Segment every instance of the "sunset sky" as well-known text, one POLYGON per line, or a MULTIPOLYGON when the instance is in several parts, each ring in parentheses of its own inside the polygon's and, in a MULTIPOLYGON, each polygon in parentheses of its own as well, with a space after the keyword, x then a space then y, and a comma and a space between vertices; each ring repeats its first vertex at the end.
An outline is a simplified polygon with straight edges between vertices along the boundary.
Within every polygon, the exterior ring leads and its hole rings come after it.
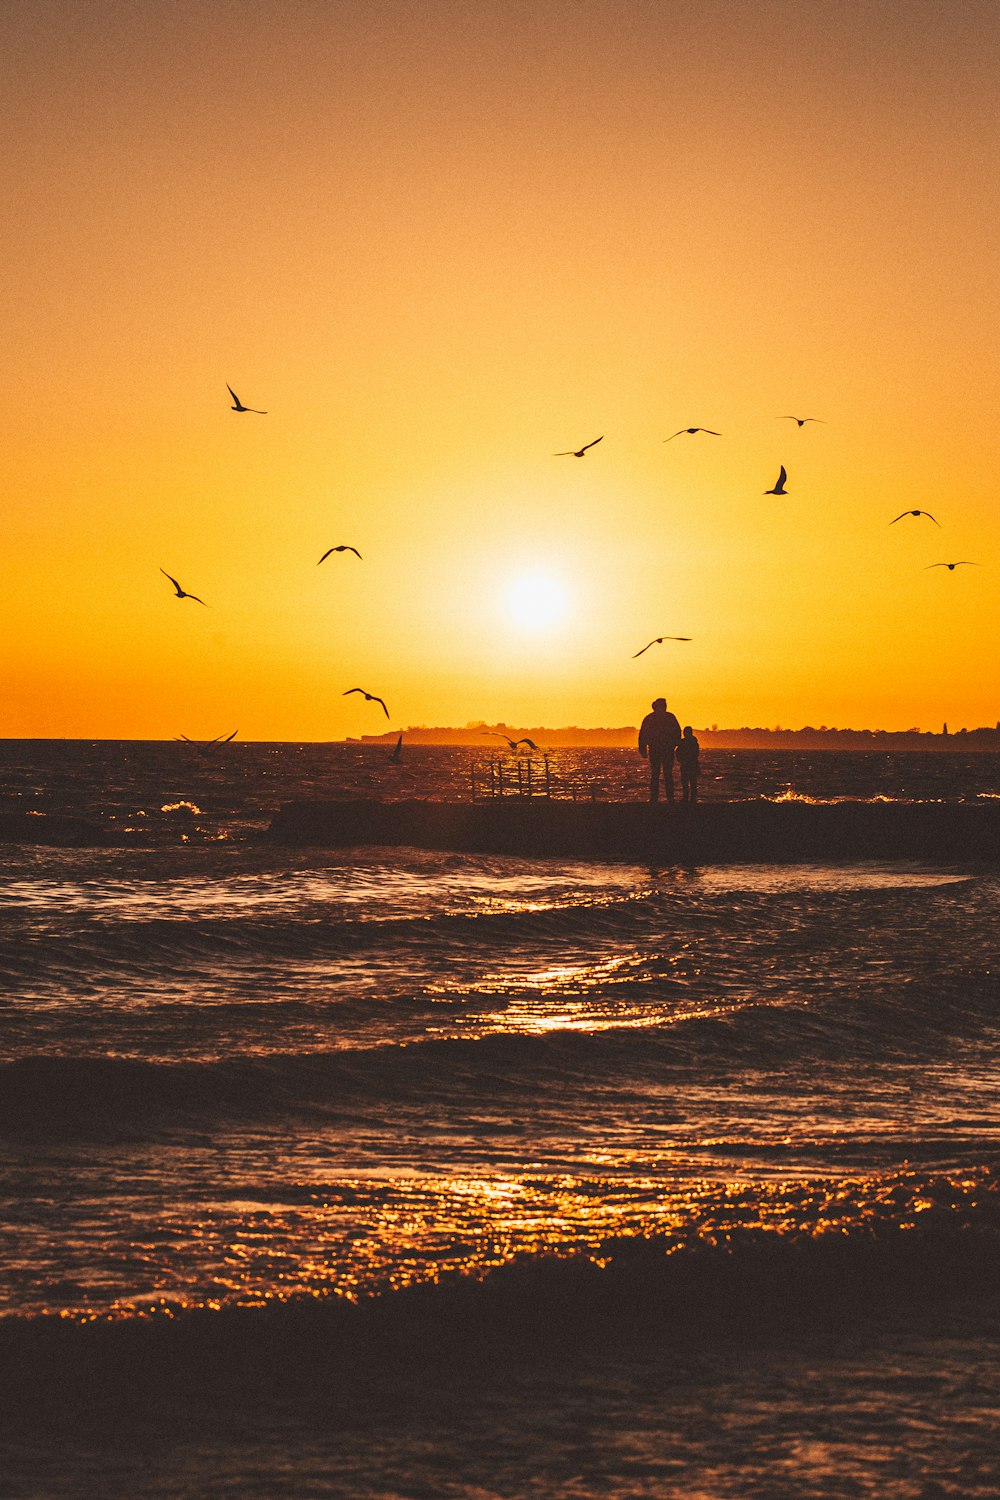
POLYGON ((1000 720, 1000 422, 997 403, 1000 5, 989 3, 610 0, 125 3, 23 0, 2 10, 6 163, 0 735, 197 738, 334 739, 388 728, 378 706, 341 693, 358 684, 388 700, 392 727, 487 720, 556 725, 636 724, 657 693, 694 725, 970 726, 1000 720), (210 607, 174 599, 161 566, 210 607), (232 413, 226 383, 267 416, 232 413), (630 659, 653 635, 693 636, 630 659), (604 435, 583 459, 552 456, 604 435), (723 435, 662 439, 691 424, 723 435), (784 463, 788 496, 765 496, 784 463), (784 414, 823 418, 799 430, 784 414))

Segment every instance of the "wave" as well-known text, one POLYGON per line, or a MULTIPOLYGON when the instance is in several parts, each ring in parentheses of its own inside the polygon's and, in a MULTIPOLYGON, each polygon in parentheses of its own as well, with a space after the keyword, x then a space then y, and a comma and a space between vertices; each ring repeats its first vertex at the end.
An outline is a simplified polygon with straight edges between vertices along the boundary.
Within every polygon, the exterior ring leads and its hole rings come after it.
POLYGON ((477 1036, 202 1060, 152 1061, 124 1056, 28 1055, 0 1064, 0 1132, 11 1135, 88 1134, 121 1128, 319 1113, 331 1117, 366 1106, 382 1108, 403 1100, 453 1105, 464 1097, 501 1103, 521 1094, 533 1099, 617 1080, 623 1092, 672 1079, 689 1086, 740 1071, 788 1069, 796 1080, 810 1067, 848 1065, 858 1074, 891 1061, 926 1060, 929 1046, 979 1034, 996 1023, 1000 999, 1000 974, 970 968, 946 981, 882 996, 842 997, 814 1005, 803 1002, 740 1004, 684 1010, 645 1025, 608 1025, 599 1030, 487 1031, 477 1036))
POLYGON ((291 918, 199 917, 157 917, 124 921, 103 920, 15 934, 5 939, 0 957, 0 975, 11 979, 76 968, 85 963, 89 972, 161 972, 192 960, 222 961, 249 956, 295 959, 319 958, 396 945, 467 949, 470 942, 501 946, 546 937, 583 940, 603 932, 624 933, 642 924, 643 892, 624 896, 539 905, 511 911, 444 912, 385 917, 302 916, 291 918))
POLYGON ((141 1314, 81 1322, 50 1316, 0 1318, 0 1391, 7 1411, 35 1407, 46 1422, 65 1401, 146 1406, 156 1396, 178 1391, 216 1402, 284 1390, 322 1395, 359 1377, 409 1381, 418 1368, 461 1368, 468 1360, 502 1378, 512 1360, 572 1358, 587 1346, 650 1351, 822 1337, 849 1328, 868 1333, 896 1316, 929 1329, 946 1316, 964 1317, 977 1331, 1000 1311, 1000 1225, 995 1178, 974 1208, 958 1216, 944 1203, 912 1227, 888 1223, 873 1231, 794 1233, 752 1229, 680 1244, 661 1238, 623 1237, 573 1257, 524 1254, 479 1278, 464 1272, 351 1301, 339 1295, 275 1301, 256 1307, 184 1310, 164 1304, 141 1314))

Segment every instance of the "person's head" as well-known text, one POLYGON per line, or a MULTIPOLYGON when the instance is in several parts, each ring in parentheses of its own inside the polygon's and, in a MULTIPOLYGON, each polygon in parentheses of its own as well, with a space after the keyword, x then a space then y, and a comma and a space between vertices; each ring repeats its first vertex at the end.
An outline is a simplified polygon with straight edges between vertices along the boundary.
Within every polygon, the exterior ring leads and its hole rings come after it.
POLYGON ((666 698, 660 697, 652 701, 651 707, 654 712, 665 712, 667 707, 666 698))
POLYGON ((693 731, 692 726, 688 725, 683 727, 682 733, 684 738, 689 738, 693 737, 693 731))

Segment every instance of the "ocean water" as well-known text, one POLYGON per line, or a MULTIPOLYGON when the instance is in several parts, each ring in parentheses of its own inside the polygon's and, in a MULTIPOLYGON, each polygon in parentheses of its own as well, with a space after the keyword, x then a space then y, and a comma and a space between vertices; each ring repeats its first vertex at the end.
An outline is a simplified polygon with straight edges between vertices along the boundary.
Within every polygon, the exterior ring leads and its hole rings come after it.
MULTIPOLYGON (((404 849, 294 850, 266 842, 267 817, 283 801, 304 795, 471 796, 470 751, 415 748, 397 770, 379 747, 239 745, 205 755, 183 745, 5 743, 0 748, 0 812, 75 813, 106 831, 105 848, 0 844, 0 1349, 6 1426, 0 1445, 2 1495, 675 1496, 995 1495, 999 1491, 997 1235, 1000 1224, 1000 867, 867 864, 677 868, 492 857, 404 849)), ((997 756, 780 754, 705 754, 706 797, 962 799, 1000 796, 997 756)), ((643 764, 627 751, 588 751, 552 757, 561 795, 641 797, 643 764)))

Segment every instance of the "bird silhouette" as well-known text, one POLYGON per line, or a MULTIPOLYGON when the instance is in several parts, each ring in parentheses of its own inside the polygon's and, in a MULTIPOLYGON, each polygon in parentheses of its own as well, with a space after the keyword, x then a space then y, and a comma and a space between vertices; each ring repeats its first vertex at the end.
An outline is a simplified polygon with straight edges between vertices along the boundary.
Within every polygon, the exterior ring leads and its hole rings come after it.
POLYGON ((932 514, 920 509, 913 509, 902 513, 889 523, 890 525, 895 524, 902 519, 908 516, 916 517, 925 516, 933 521, 936 525, 940 526, 940 524, 932 514))
POLYGON ((267 414, 267 412, 259 409, 250 408, 243 405, 231 386, 227 384, 227 388, 235 403, 231 409, 235 412, 242 413, 251 412, 257 414, 267 414))
POLYGON ((484 735, 500 738, 504 740, 512 752, 516 751, 520 745, 525 745, 532 750, 540 753, 539 748, 535 742, 528 737, 524 737, 515 740, 506 735, 496 731, 483 731, 484 735))
POLYGON ((690 427, 685 429, 681 429, 670 437, 663 440, 665 442, 670 441, 678 436, 687 434, 692 435, 699 433, 704 433, 708 435, 722 435, 714 430, 698 427, 690 427))
POLYGON ((203 600, 198 597, 183 590, 177 580, 167 573, 161 566, 160 570, 174 586, 177 599, 190 599, 201 604, 205 607, 208 607, 203 600))
POLYGON ((785 485, 787 478, 787 474, 783 464, 780 468, 779 475, 773 488, 765 491, 764 493, 782 496, 786 494, 785 485))
POLYGON ((782 420, 791 420, 797 423, 800 430, 807 422, 817 422, 824 423, 824 419, 818 419, 813 417, 801 418, 794 416, 782 416, 775 419, 782 420))
POLYGON ((927 568, 944 567, 949 570, 953 570, 959 566, 966 565, 973 565, 978 566, 978 564, 969 560, 960 560, 953 562, 943 562, 927 565, 927 568))
POLYGON ((400 763, 402 755, 402 749, 403 735, 400 731, 395 747, 388 757, 390 763, 396 764, 400 763))
POLYGON ((376 695, 372 695, 365 690, 359 687, 355 687, 344 692, 341 696, 346 696, 355 693, 361 693, 366 701, 379 703, 382 707, 387 719, 390 715, 384 700, 376 695))
POLYGON ((333 553, 338 553, 347 551, 352 552, 361 560, 361 554, 355 547, 344 544, 329 548, 319 560, 317 566, 333 553))
POLYGON ((585 454, 587 450, 603 440, 603 435, 585 445, 580 450, 565 450, 552 456, 574 456, 582 458, 585 454))
POLYGON ((192 740, 187 736, 183 734, 175 738, 191 745, 202 756, 208 757, 217 746, 230 743, 236 736, 239 730, 234 730, 229 736, 220 735, 206 742, 200 742, 192 740))
POLYGON ((664 636, 652 640, 638 652, 634 653, 632 659, 635 659, 649 649, 654 644, 661 644, 665 641, 689 641, 694 638, 684 637, 664 636))

